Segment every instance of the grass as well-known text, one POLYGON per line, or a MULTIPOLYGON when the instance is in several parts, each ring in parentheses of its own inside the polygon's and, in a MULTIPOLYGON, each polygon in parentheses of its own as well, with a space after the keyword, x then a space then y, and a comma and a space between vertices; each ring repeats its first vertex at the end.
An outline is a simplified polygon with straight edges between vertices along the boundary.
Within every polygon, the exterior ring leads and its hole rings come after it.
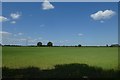
POLYGON ((102 67, 104 69, 117 69, 118 67, 118 48, 116 47, 3 47, 2 49, 3 55, 2 53, 3 63, 3 67, 16 68, 27 67, 31 66, 38 67, 44 69, 49 68, 53 68, 54 65, 61 64, 65 64, 78 63, 82 64, 83 63, 87 64, 91 66, 102 67))
POLYGON ((17 80, 21 80, 21 78, 25 80, 27 80, 31 78, 34 79, 32 78, 37 79, 35 78, 39 79, 38 78, 43 80, 46 79, 44 80, 48 79, 47 80, 51 79, 55 80, 54 79, 56 80, 59 79, 57 80, 62 79, 76 79, 76 78, 80 80, 95 80, 93 79, 97 80, 95 79, 100 80, 120 80, 120 76, 119 78, 118 76, 120 72, 120 71, 112 70, 104 70, 101 68, 89 66, 85 64, 65 64, 61 65, 57 65, 53 66, 56 68, 52 69, 47 69, 43 70, 39 68, 35 67, 30 67, 15 69, 5 68, 7 67, 2 68, 3 73, 2 74, 2 78, 5 79, 12 78, 12 80, 17 79, 17 80))

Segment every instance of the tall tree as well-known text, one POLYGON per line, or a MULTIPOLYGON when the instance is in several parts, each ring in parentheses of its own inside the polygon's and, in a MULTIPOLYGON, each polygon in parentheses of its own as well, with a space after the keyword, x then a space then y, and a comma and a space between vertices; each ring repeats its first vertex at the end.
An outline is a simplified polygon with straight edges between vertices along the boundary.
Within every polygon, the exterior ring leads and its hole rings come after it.
POLYGON ((106 44, 106 47, 108 47, 108 44, 106 44))
POLYGON ((83 45, 79 44, 78 47, 81 47, 83 45))
POLYGON ((54 45, 53 44, 52 42, 48 42, 47 45, 48 46, 50 47, 54 45))
POLYGON ((38 46, 42 46, 42 42, 38 42, 37 45, 38 46))

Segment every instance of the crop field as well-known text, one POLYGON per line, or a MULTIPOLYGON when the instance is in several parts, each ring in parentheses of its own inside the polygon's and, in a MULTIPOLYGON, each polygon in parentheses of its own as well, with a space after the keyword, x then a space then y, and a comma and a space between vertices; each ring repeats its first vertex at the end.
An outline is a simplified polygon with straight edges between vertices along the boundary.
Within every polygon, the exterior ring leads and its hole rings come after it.
POLYGON ((44 69, 48 68, 52 68, 55 66, 53 65, 62 64, 67 64, 74 63, 87 64, 93 66, 102 67, 104 69, 117 69, 118 65, 118 48, 116 47, 3 47, 2 50, 2 57, 3 67, 15 68, 28 67, 30 66, 37 67, 44 69))

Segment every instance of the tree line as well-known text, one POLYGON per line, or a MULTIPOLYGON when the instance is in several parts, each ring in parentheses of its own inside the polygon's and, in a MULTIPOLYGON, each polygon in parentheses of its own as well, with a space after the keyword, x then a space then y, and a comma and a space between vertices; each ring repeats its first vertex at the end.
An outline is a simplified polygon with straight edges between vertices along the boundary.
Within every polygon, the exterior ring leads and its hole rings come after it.
MULTIPOLYGON (((53 43, 52 42, 48 42, 47 45, 42 45, 42 42, 38 42, 37 45, 39 47, 52 47, 53 45, 53 43)), ((113 44, 109 45, 107 44, 104 46, 89 46, 90 47, 120 47, 120 45, 118 44, 113 44)), ((80 44, 73 46, 63 46, 65 45, 61 46, 53 46, 56 47, 82 47, 82 45, 80 44)), ((88 46, 84 46, 84 47, 88 47, 88 46)))
MULTIPOLYGON (((53 45, 53 42, 49 42, 45 45, 44 46, 42 42, 37 42, 37 44, 35 45, 27 45, 25 46, 32 47, 120 47, 120 44, 113 44, 109 45, 107 44, 104 46, 84 46, 80 44, 71 46, 67 46, 65 45, 59 46, 61 45, 57 46, 53 45)), ((16 47, 20 47, 24 45, 4 45, 0 44, 0 46, 7 46, 14 47, 15 46, 16 47)))
MULTIPOLYGON (((39 47, 52 47, 53 45, 53 43, 52 42, 48 42, 47 45, 42 45, 42 42, 38 42, 37 45, 39 47)), ((79 44, 78 46, 53 46, 56 47, 81 47, 83 45, 79 44)))

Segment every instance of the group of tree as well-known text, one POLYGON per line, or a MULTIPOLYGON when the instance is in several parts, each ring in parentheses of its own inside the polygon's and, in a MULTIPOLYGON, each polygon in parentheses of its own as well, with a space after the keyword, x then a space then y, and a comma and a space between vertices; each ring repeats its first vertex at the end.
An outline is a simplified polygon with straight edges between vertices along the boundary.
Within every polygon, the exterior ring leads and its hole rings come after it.
POLYGON ((46 47, 44 46, 48 47, 52 47, 53 45, 53 43, 52 42, 48 42, 47 45, 42 45, 42 42, 38 42, 37 45, 39 47, 46 47))
MULTIPOLYGON (((48 42, 47 45, 43 45, 42 42, 38 42, 37 45, 39 47, 52 47, 53 45, 53 43, 52 42, 48 42)), ((119 47, 120 45, 118 44, 112 44, 110 45, 106 44, 106 46, 83 46, 86 47, 119 47)), ((80 44, 73 46, 63 46, 65 45, 61 46, 53 46, 56 47, 82 47, 82 45, 80 44)))
MULTIPOLYGON (((53 45, 53 43, 52 42, 48 42, 47 45, 43 45, 42 42, 38 42, 37 45, 39 47, 52 47, 53 45)), ((53 46, 56 47, 82 47, 82 45, 80 43, 79 45, 75 46, 77 45, 73 46, 53 46)))
POLYGON ((109 47, 120 47, 120 44, 113 44, 109 47))
POLYGON ((109 45, 107 44, 103 46, 84 46, 80 44, 71 46, 62 45, 60 46, 61 45, 57 46, 53 45, 53 43, 51 42, 49 42, 45 45, 42 44, 42 42, 38 42, 37 45, 38 46, 34 45, 2 45, 0 42, 0 46, 5 46, 18 47, 26 46, 31 47, 37 47, 37 46, 40 47, 53 47, 51 46, 58 47, 120 47, 120 44, 113 44, 109 45))

